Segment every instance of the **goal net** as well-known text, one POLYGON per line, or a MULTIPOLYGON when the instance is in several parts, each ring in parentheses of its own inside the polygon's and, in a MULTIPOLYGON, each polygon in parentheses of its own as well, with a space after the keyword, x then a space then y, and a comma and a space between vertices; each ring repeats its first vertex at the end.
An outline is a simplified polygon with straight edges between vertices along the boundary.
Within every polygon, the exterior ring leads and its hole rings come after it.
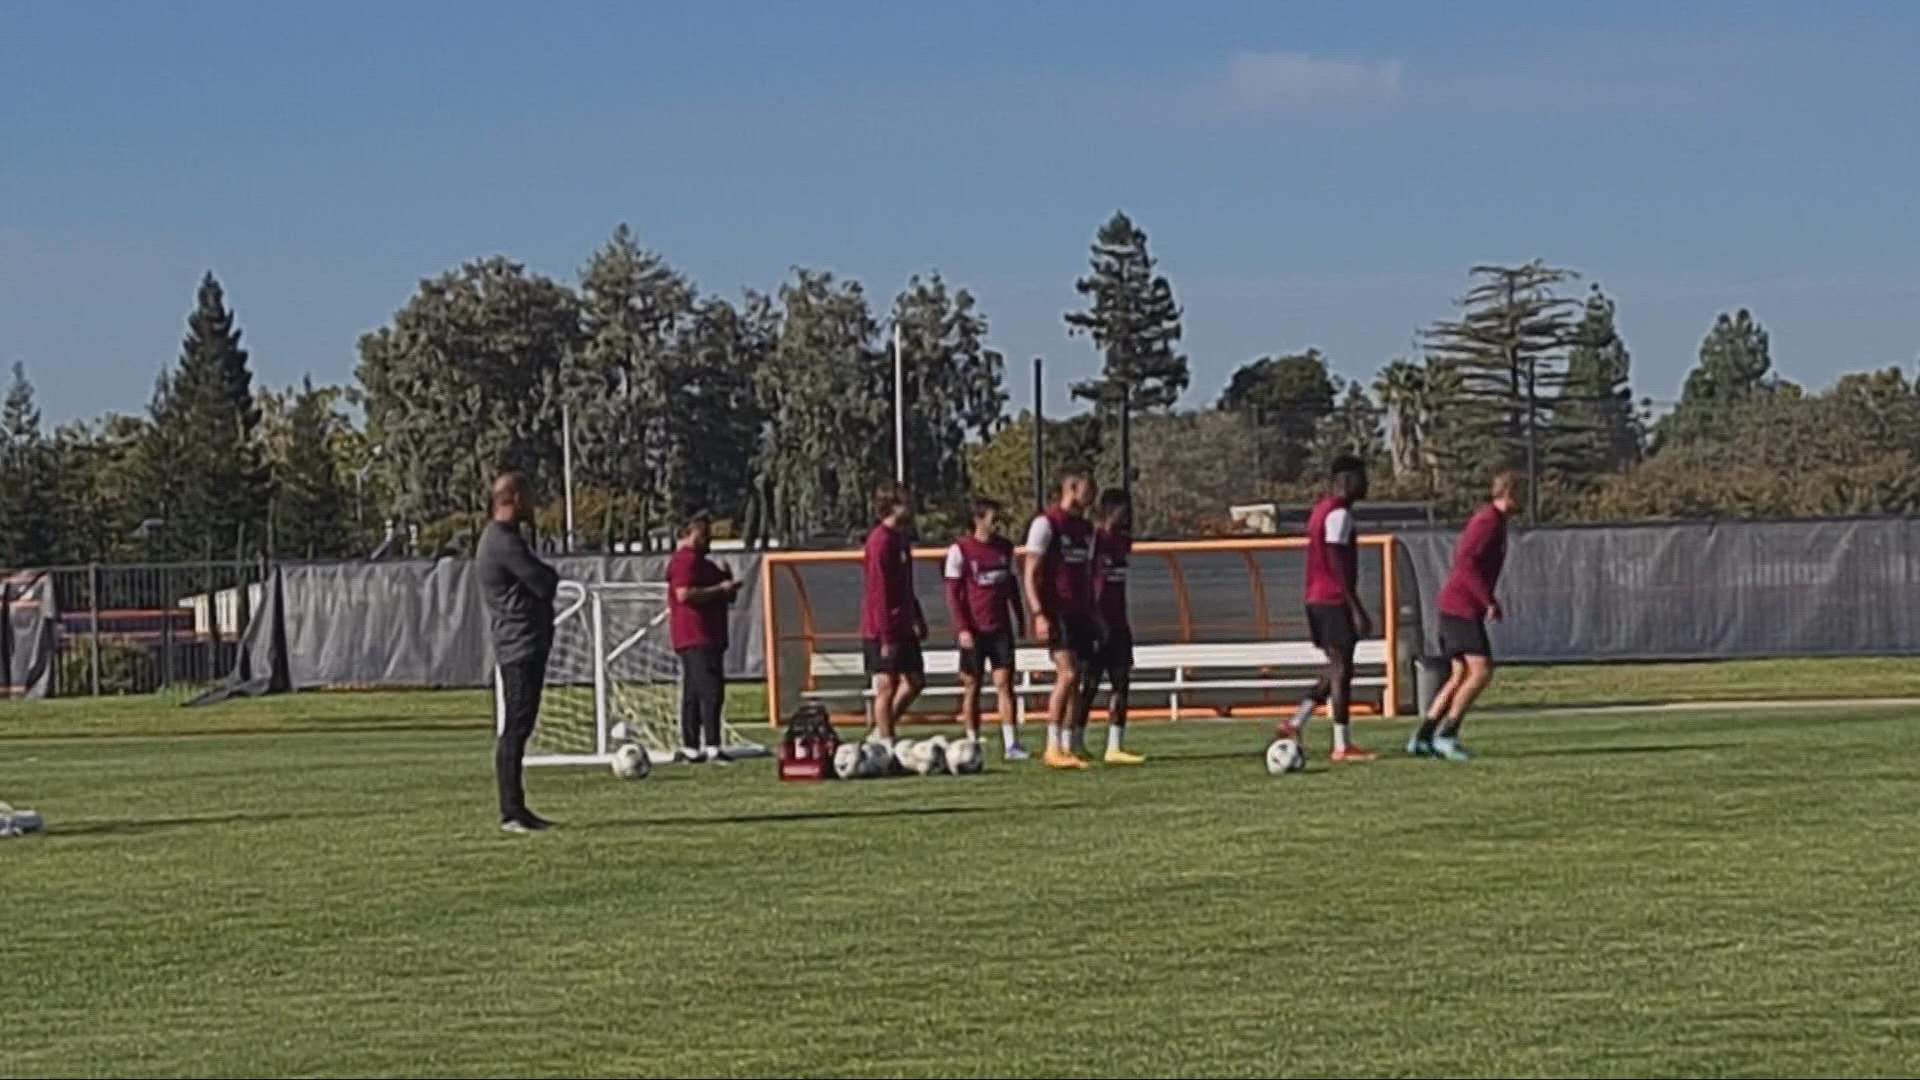
MULTIPOLYGON (((670 643, 666 585, 661 583, 582 583, 569 581, 561 583, 556 599, 555 631, 539 721, 525 757, 526 764, 607 764, 620 743, 627 740, 643 747, 655 763, 671 763, 680 747, 681 664, 670 643)), ((724 721, 722 735, 729 756, 758 756, 767 752, 724 721)), ((504 728, 504 703, 496 678, 496 730, 504 728)))

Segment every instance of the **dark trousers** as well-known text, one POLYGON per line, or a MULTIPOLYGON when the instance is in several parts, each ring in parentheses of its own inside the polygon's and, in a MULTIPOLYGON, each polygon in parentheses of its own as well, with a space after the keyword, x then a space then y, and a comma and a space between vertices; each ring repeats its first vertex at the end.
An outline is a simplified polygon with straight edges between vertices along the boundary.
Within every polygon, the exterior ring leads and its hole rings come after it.
POLYGON ((679 651, 682 670, 681 732, 683 745, 689 749, 697 749, 703 746, 717 750, 721 744, 721 725, 725 693, 725 649, 709 647, 696 647, 679 651))
POLYGON ((499 665, 504 723, 497 737, 495 764, 501 817, 504 821, 527 813, 523 781, 523 760, 526 746, 536 727, 545 680, 546 658, 539 658, 499 665))

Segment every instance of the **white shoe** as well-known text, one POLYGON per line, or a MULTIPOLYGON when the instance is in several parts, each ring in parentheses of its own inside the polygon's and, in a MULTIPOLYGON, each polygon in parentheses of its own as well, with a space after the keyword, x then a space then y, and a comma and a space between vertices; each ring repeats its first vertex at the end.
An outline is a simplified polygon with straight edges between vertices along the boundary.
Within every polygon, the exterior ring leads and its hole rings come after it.
POLYGON ((1004 748, 1003 759, 1010 762, 1027 761, 1031 759, 1031 755, 1021 744, 1017 743, 1004 748))

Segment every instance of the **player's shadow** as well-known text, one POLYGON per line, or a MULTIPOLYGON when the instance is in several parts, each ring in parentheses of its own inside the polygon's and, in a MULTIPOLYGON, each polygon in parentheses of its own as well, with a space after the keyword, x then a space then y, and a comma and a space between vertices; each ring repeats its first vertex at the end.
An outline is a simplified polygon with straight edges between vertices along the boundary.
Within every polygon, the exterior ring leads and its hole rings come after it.
POLYGON ((589 822, 567 828, 569 832, 580 832, 643 827, 720 827, 740 825, 791 824, 827 821, 1027 813, 1037 810, 1075 809, 1085 805, 1080 802, 1057 802, 1048 804, 928 806, 906 806, 894 808, 834 809, 780 811, 731 814, 712 816, 682 816, 659 818, 640 818, 589 822))
POLYGON ((1555 746, 1536 749, 1502 750, 1496 756, 1503 758, 1539 758, 1678 753, 1724 749, 1739 744, 1732 741, 1690 741, 1650 744, 1583 746, 1555 746))

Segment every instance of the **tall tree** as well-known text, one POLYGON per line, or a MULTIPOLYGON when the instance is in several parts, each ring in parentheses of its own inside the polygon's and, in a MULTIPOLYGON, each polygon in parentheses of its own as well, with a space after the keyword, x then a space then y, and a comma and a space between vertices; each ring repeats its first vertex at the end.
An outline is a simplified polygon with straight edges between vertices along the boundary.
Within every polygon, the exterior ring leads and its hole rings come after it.
POLYGON ((1529 516, 1537 518, 1540 447, 1552 424, 1554 403, 1565 381, 1565 350, 1574 302, 1556 291, 1578 275, 1537 261, 1518 267, 1483 265, 1472 268, 1474 283, 1459 303, 1464 312, 1458 320, 1436 322, 1426 334, 1429 350, 1456 373, 1460 381, 1459 399, 1450 405, 1458 437, 1454 450, 1472 467, 1472 475, 1457 478, 1472 488, 1495 469, 1523 463, 1529 478, 1529 516))
POLYGON ((970 440, 986 440, 1005 420, 1004 356, 984 346, 987 324, 967 289, 950 290, 937 272, 926 279, 914 277, 895 300, 891 322, 900 332, 905 420, 907 479, 923 501, 955 510, 968 491, 966 447, 970 440))
MULTIPOLYGON (((1024 411, 990 438, 969 448, 969 468, 972 492, 998 500, 1018 524, 1041 508, 1033 506, 1033 413, 1024 411)), ((1042 488, 1050 490, 1059 473, 1069 466, 1099 468, 1103 457, 1099 420, 1088 413, 1043 423, 1043 461, 1041 465, 1042 488)), ((1096 480, 1111 483, 1115 474, 1101 474, 1096 480)))
POLYGON ((285 557, 337 557, 349 554, 353 532, 350 502, 338 455, 338 433, 347 420, 334 406, 338 391, 331 387, 316 388, 305 378, 287 410, 284 439, 276 439, 276 453, 270 458, 274 477, 273 550, 285 557))
POLYGON ((1721 313, 1699 347, 1698 363, 1685 382, 1680 403, 1660 424, 1658 434, 1661 445, 1724 436, 1727 418, 1737 406, 1778 391, 1782 385, 1773 375, 1769 335, 1749 310, 1742 308, 1736 314, 1721 313))
POLYGON ((1217 406, 1222 410, 1244 414, 1256 428, 1261 479, 1289 483, 1299 480, 1311 456, 1313 441, 1322 421, 1334 412, 1337 389, 1319 350, 1310 348, 1303 353, 1265 357, 1236 369, 1217 406))
MULTIPOLYGON (((1139 535, 1169 538, 1218 535, 1233 531, 1230 507, 1263 497, 1254 442, 1246 438, 1242 418, 1219 410, 1143 416, 1136 425, 1133 445, 1135 530, 1139 535)), ((1109 443, 1098 470, 1098 477, 1116 477, 1119 471, 1118 448, 1109 443)))
POLYGON ((1576 489, 1588 488, 1599 477, 1622 470, 1639 459, 1644 432, 1630 386, 1630 355, 1616 328, 1616 305, 1595 283, 1591 288, 1582 318, 1571 330, 1565 381, 1555 406, 1554 427, 1546 455, 1549 471, 1563 484, 1576 489))
POLYGON ((780 290, 780 334, 771 358, 756 372, 755 397, 767 422, 756 467, 765 478, 775 514, 772 531, 791 539, 819 533, 850 535, 869 518, 868 496, 874 483, 892 474, 889 416, 891 403, 888 367, 877 344, 878 329, 859 283, 836 281, 830 273, 799 268, 780 290))
POLYGON ((563 366, 580 347, 578 302, 570 289, 504 258, 489 258, 422 282, 415 294, 387 326, 361 337, 359 375, 371 444, 383 448, 378 460, 400 517, 417 524, 457 513, 476 515, 483 510, 492 473, 501 468, 521 469, 543 493, 558 492, 561 458, 559 388, 563 366))
POLYGON ((772 359, 779 342, 779 318, 767 296, 749 292, 740 308, 716 297, 698 303, 677 347, 675 404, 667 412, 667 442, 676 456, 674 474, 680 478, 672 510, 677 518, 699 508, 736 521, 744 531, 758 535, 761 522, 754 465, 761 447, 763 419, 755 389, 755 374, 772 359))
POLYGON ((1339 398, 1335 408, 1319 423, 1313 456, 1324 463, 1344 454, 1352 454, 1375 467, 1385 455, 1380 410, 1359 382, 1349 382, 1335 376, 1334 386, 1339 398))
POLYGON ((12 380, 0 409, 0 504, 0 567, 40 566, 56 560, 59 535, 61 488, 54 473, 55 461, 41 427, 41 414, 23 364, 13 364, 12 380))
POLYGON ((1073 386, 1073 396, 1093 402, 1102 413, 1112 412, 1129 393, 1134 407, 1143 410, 1170 410, 1190 383, 1188 361, 1177 349, 1182 335, 1182 312, 1165 277, 1154 272, 1158 262, 1149 253, 1147 234, 1119 211, 1100 228, 1091 249, 1091 274, 1076 281, 1076 290, 1087 299, 1087 310, 1066 313, 1069 335, 1087 334, 1104 356, 1102 377, 1073 386))
POLYGON ((162 523, 156 550, 179 557, 225 556, 262 549, 268 479, 256 431, 261 417, 254 393, 248 353, 241 345, 241 332, 217 279, 209 271, 200 284, 177 367, 158 381, 150 409, 150 436, 146 452, 150 484, 147 513, 162 523))
POLYGON ((562 373, 562 392, 572 411, 576 469, 583 482, 640 498, 642 535, 650 534, 673 504, 683 503, 686 465, 693 455, 670 441, 670 418, 684 406, 688 388, 684 375, 676 370, 678 345, 694 315, 695 289, 660 256, 642 248, 624 222, 580 272, 580 296, 583 342, 562 373))

